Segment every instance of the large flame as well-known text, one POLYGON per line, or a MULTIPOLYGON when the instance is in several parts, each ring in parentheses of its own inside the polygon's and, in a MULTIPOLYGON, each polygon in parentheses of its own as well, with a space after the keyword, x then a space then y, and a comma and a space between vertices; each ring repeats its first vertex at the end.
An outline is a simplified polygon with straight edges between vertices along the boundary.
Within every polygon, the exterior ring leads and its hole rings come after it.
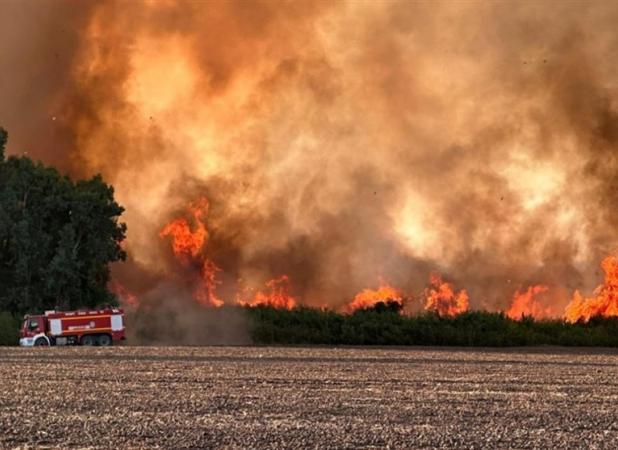
POLYGON ((593 297, 585 298, 577 291, 575 293, 571 302, 567 306, 565 310, 565 320, 571 323, 582 322, 587 322, 594 317, 618 317, 618 257, 613 255, 607 257, 602 261, 601 266, 605 274, 604 283, 596 288, 593 294, 593 297))
POLYGON ((543 285, 533 285, 523 292, 517 291, 512 298, 510 307, 505 313, 507 317, 516 320, 520 320, 525 317, 531 317, 535 319, 545 319, 553 317, 552 310, 549 306, 543 306, 538 299, 539 295, 547 292, 549 288, 543 285))
POLYGON ((188 206, 188 213, 192 219, 192 225, 186 217, 180 217, 173 220, 163 227, 160 233, 161 238, 171 238, 173 252, 182 265, 193 271, 194 285, 194 297, 200 304, 215 307, 222 306, 224 302, 216 294, 217 285, 222 284, 217 278, 217 273, 222 270, 212 261, 205 256, 204 250, 208 237, 208 233, 205 222, 209 205, 207 198, 202 198, 188 206))
POLYGON ((182 259, 187 260, 198 257, 207 241, 208 233, 204 221, 208 213, 209 204, 207 198, 202 198, 188 206, 188 210, 193 219, 193 227, 185 217, 180 217, 173 220, 166 225, 160 232, 160 237, 171 237, 173 251, 176 256, 182 259))
POLYGON ((424 290, 425 304, 424 309, 435 313, 442 317, 453 317, 469 310, 469 298, 465 289, 456 292, 452 284, 443 281, 441 276, 434 272, 430 277, 429 287, 424 290))
POLYGON ((370 308, 381 302, 393 302, 403 305, 403 297, 400 291, 387 283, 383 283, 376 289, 364 289, 355 295, 351 302, 344 306, 344 311, 348 313, 352 313, 358 310, 370 308))

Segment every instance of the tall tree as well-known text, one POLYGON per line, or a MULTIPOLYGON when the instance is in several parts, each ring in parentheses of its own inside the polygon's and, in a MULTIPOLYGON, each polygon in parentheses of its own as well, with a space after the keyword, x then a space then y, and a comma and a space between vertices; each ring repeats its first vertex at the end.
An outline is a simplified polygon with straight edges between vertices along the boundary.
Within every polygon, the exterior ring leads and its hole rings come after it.
POLYGON ((120 243, 125 239, 126 225, 118 221, 124 209, 114 200, 114 191, 99 175, 88 180, 75 182, 51 168, 35 162, 26 157, 3 157, 7 133, 0 127, 0 309, 16 313, 33 312, 54 308, 70 309, 116 302, 115 296, 106 288, 110 278, 109 263, 126 259, 120 243))

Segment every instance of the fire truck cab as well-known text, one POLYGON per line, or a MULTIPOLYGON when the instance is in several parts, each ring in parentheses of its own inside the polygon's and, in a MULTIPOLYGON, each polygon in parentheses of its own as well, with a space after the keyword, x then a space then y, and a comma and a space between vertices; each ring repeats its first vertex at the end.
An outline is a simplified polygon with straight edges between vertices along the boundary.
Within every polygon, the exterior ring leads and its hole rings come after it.
POLYGON ((60 312, 54 311, 46 311, 44 315, 26 315, 20 332, 20 346, 26 346, 77 345, 94 346, 108 346, 125 339, 124 313, 122 309, 116 308, 108 308, 97 310, 60 312))

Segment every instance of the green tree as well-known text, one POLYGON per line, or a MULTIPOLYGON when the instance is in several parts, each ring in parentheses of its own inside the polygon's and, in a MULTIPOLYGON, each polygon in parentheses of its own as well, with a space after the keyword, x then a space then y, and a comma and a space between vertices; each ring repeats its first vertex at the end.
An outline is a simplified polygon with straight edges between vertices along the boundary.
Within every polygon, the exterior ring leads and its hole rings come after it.
POLYGON ((0 310, 19 314, 55 308, 69 309, 115 303, 115 296, 106 288, 110 277, 109 263, 124 260, 126 256, 120 245, 125 238, 126 226, 118 220, 124 210, 115 200, 113 188, 105 183, 99 175, 89 180, 74 182, 54 169, 35 162, 25 157, 4 157, 4 150, 7 139, 6 131, 0 128, 0 310))

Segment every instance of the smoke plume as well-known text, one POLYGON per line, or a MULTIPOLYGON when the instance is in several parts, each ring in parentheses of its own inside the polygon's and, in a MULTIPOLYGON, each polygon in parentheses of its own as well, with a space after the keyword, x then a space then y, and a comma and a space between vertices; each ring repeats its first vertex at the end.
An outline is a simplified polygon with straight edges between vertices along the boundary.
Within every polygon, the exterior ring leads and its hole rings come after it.
POLYGON ((382 278, 408 295, 422 294, 433 271, 465 290, 472 308, 507 309, 514 293, 538 284, 550 287, 545 294, 559 315, 574 290, 590 291, 600 280, 599 261, 616 247, 618 210, 618 7, 612 2, 354 2, 253 0, 206 2, 71 2, 10 1, 0 4, 0 122, 11 132, 10 152, 26 151, 78 177, 99 172, 116 187, 117 197, 127 210, 129 262, 114 268, 116 280, 142 297, 161 281, 186 286, 194 266, 179 264, 161 230, 174 219, 187 214, 187 206, 206 198, 209 203, 204 258, 218 266, 217 295, 229 304, 241 286, 259 288, 269 280, 287 274, 295 297, 305 304, 340 307, 364 288, 377 286, 382 278))

